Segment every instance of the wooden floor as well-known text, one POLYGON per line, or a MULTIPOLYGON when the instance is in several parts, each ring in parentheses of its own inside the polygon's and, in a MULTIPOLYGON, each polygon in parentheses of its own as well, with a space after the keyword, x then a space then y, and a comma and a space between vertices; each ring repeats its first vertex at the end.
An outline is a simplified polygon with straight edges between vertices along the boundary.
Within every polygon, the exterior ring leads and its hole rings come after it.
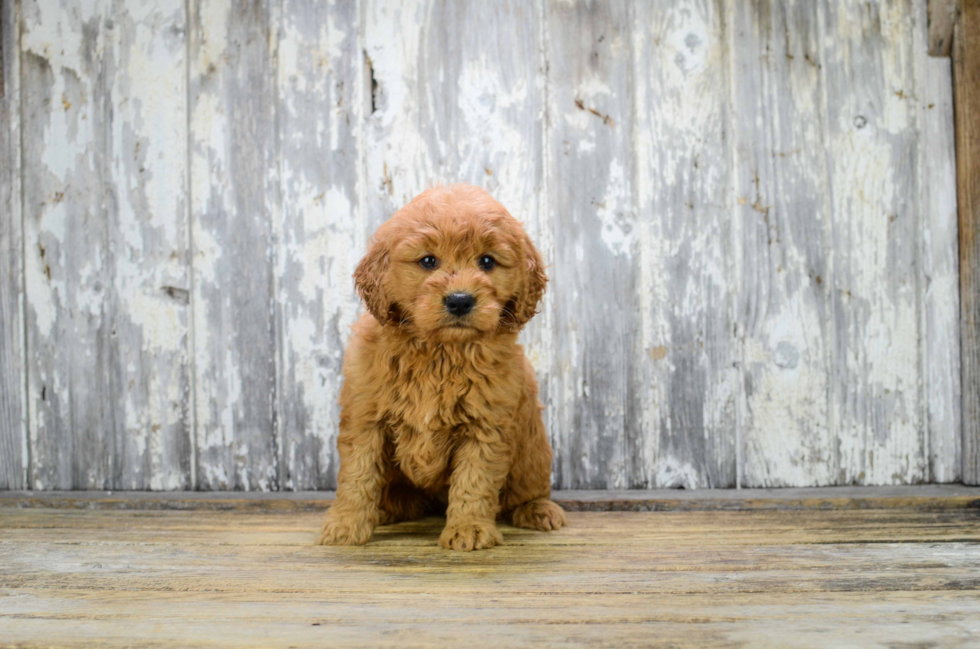
POLYGON ((744 511, 571 512, 568 528, 556 533, 538 533, 504 527, 505 547, 463 555, 438 549, 439 518, 381 528, 365 548, 327 548, 312 545, 322 512, 271 506, 218 511, 201 507, 180 510, 61 505, 40 507, 25 500, 0 502, 0 646, 268 646, 421 647, 425 646, 646 647, 980 647, 980 497, 926 499, 912 506, 884 503, 874 510, 825 505, 817 509, 753 506, 744 511))

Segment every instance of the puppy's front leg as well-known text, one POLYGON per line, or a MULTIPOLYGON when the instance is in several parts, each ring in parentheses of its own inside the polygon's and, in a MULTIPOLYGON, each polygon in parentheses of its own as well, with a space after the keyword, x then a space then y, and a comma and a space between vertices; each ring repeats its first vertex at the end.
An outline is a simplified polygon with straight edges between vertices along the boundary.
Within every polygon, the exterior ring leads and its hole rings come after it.
POLYGON ((342 430, 338 439, 338 447, 341 463, 338 478, 338 486, 336 498, 326 515, 318 543, 324 545, 361 545, 368 542, 380 518, 380 504, 384 481, 385 466, 384 447, 384 432, 376 425, 369 425, 353 430, 342 430))
POLYGON ((499 508, 499 495, 507 474, 509 463, 508 448, 497 431, 476 431, 459 445, 454 454, 447 508, 447 524, 438 542, 442 548, 464 551, 490 548, 504 541, 496 526, 495 521, 499 508))

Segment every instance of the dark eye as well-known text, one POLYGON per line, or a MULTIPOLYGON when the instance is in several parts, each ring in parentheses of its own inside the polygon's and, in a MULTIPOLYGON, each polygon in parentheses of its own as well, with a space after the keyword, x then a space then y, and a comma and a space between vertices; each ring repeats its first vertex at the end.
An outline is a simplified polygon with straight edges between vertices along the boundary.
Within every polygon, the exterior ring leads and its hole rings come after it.
POLYGON ((496 263, 495 259, 488 255, 484 255, 479 259, 478 264, 481 269, 485 271, 490 271, 495 267, 496 263))
POLYGON ((430 270, 435 269, 438 265, 438 261, 433 255, 428 255, 419 260, 420 266, 425 269, 430 270))

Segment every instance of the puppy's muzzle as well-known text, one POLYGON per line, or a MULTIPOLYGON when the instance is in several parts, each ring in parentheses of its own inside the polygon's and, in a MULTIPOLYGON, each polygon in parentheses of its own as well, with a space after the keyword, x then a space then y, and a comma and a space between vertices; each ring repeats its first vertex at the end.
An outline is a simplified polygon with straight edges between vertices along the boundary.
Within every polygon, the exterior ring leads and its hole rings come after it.
POLYGON ((447 311, 452 315, 456 317, 462 317, 470 313, 475 305, 476 301, 475 297, 469 293, 457 292, 449 295, 444 298, 444 304, 447 311))

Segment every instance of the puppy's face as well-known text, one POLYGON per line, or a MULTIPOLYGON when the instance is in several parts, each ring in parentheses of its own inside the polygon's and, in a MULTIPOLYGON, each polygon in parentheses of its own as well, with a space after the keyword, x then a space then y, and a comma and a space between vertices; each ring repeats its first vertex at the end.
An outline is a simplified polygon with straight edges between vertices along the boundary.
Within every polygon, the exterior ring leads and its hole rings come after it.
POLYGON ((482 189, 469 186, 453 186, 429 190, 417 197, 378 229, 368 252, 355 273, 357 287, 369 309, 382 324, 406 328, 416 335, 441 342, 467 341, 504 331, 517 331, 534 315, 546 281, 540 256, 518 222, 482 189))

